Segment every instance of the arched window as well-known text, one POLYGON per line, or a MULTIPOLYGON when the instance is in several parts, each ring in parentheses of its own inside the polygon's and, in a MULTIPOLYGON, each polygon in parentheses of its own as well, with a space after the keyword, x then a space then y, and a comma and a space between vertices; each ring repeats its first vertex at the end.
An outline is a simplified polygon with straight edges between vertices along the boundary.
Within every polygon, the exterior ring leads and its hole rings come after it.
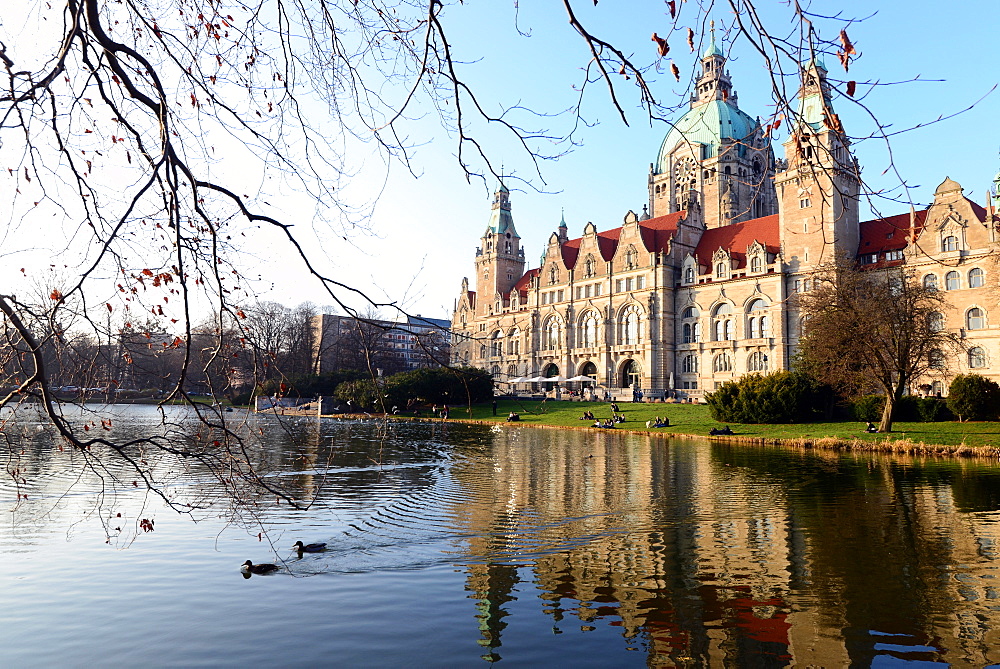
POLYGON ((495 380, 500 380, 500 365, 493 365, 491 368, 491 374, 495 380))
POLYGON ((943 238, 942 243, 942 252, 954 251, 958 251, 958 236, 950 235, 943 238))
POLYGON ((689 306, 683 310, 681 317, 683 322, 682 332, 683 334, 682 343, 694 343, 700 341, 700 324, 698 321, 700 314, 697 308, 693 306, 689 306))
POLYGON ((974 369, 985 368, 987 365, 985 350, 980 347, 974 347, 968 350, 968 363, 969 367, 974 369))
POLYGON ((978 268, 974 268, 968 272, 968 282, 969 288, 973 288, 982 287, 984 284, 984 273, 982 269, 978 268))
POLYGON ((970 330, 977 330, 985 328, 985 314, 981 308, 973 307, 966 312, 966 327, 970 330))
POLYGON ((638 344, 639 340, 639 312, 634 306, 630 306, 622 313, 620 323, 620 345, 631 345, 638 344))
POLYGON ((747 335, 750 339, 769 336, 769 329, 767 313, 768 305, 764 300, 759 298, 752 301, 748 306, 746 310, 749 315, 747 322, 747 335))
POLYGON ((508 353, 511 354, 516 355, 520 353, 520 331, 518 328, 514 328, 509 334, 508 349, 508 353))
POLYGON ((933 274, 928 274, 923 277, 923 285, 926 290, 932 291, 936 291, 938 288, 938 279, 937 275, 933 274))
POLYGON ((940 370, 945 368, 945 358, 943 352, 937 349, 930 350, 928 357, 928 363, 930 368, 933 369, 940 370))
POLYGON ((959 289, 960 285, 960 279, 958 271, 951 271, 946 274, 945 281, 945 286, 946 290, 955 290, 959 289))
POLYGON ((503 352, 502 332, 498 330, 491 335, 490 350, 491 356, 500 356, 503 352))
POLYGON ((596 314, 592 311, 588 311, 581 320, 580 327, 580 346, 588 348, 598 346, 598 320, 596 314))
POLYGON ((713 372, 728 372, 732 371, 732 361, 728 354, 724 353, 721 353, 713 358, 713 372))
POLYGON ((933 332, 937 332, 944 329, 945 321, 944 315, 940 312, 931 312, 928 316, 928 328, 933 332))
POLYGON ((559 321, 554 317, 547 322, 544 330, 545 348, 550 349, 554 349, 559 347, 561 342, 561 330, 559 321))
POLYGON ((748 356, 747 363, 747 372, 765 372, 768 368, 768 357, 763 351, 755 351, 748 356))
POLYGON ((716 278, 726 278, 727 272, 726 263, 722 262, 718 262, 716 265, 716 269, 715 274, 716 278))
POLYGON ((486 345, 485 344, 481 344, 480 349, 480 358, 486 358, 487 356, 487 352, 488 350, 486 345))
POLYGON ((722 341, 735 339, 734 327, 732 318, 733 314, 732 308, 729 303, 721 303, 713 310, 713 339, 716 341, 722 341))
POLYGON ((682 358, 682 373, 698 373, 698 356, 695 354, 688 354, 682 358))
POLYGON ((763 271, 763 263, 762 258, 758 255, 756 255, 751 258, 750 269, 751 273, 759 273, 763 271))
POLYGON ((695 272, 693 267, 686 267, 684 274, 684 283, 690 284, 695 282, 695 272))

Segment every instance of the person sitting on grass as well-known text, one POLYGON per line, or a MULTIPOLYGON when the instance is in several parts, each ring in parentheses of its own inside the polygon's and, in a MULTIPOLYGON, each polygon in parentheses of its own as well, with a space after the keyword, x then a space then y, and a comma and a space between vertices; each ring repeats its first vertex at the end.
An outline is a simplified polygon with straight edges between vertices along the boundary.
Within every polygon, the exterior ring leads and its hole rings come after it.
POLYGON ((516 412, 511 411, 508 416, 507 418, 507 422, 516 422, 520 420, 519 414, 515 413, 516 412))

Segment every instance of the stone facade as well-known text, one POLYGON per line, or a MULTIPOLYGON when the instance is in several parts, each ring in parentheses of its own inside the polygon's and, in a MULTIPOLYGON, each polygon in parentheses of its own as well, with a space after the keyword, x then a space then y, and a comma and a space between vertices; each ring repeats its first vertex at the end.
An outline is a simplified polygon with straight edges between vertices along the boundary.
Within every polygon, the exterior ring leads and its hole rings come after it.
POLYGON ((695 398, 744 373, 790 368, 802 323, 789 296, 810 289, 815 270, 841 253, 856 258, 865 267, 905 266, 948 293, 949 312, 936 317, 947 327, 962 331, 970 353, 943 361, 935 377, 919 380, 922 392, 944 392, 951 376, 972 370, 1000 380, 1000 312, 989 314, 996 300, 997 272, 992 253, 998 240, 998 220, 992 195, 984 208, 965 198, 959 185, 947 178, 928 209, 860 223, 858 211, 860 171, 833 105, 824 66, 816 61, 806 64, 783 160, 774 158, 768 126, 740 111, 722 55, 713 43, 704 55, 690 110, 670 129, 648 176, 649 201, 640 216, 630 210, 620 227, 602 231, 588 222, 581 237, 570 240, 564 220, 549 239, 539 268, 525 271, 525 254, 513 222, 509 192, 502 186, 495 195, 490 222, 475 255, 475 289, 464 279, 453 317, 452 362, 490 369, 498 381, 529 377, 592 377, 597 386, 619 397, 640 388, 647 397, 695 398))

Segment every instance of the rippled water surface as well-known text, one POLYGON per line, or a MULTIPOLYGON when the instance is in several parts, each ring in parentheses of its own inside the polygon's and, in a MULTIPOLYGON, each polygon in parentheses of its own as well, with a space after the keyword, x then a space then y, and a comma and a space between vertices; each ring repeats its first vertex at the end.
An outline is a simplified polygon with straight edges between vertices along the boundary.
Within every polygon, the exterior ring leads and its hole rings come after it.
MULTIPOLYGON (((264 436, 265 452, 255 454, 274 481, 311 506, 301 511, 263 495, 246 508, 234 510, 207 471, 150 453, 158 483, 172 502, 203 507, 190 518, 169 509, 121 467, 88 467, 88 459, 60 450, 45 427, 23 419, 6 431, 19 437, 0 454, 8 472, 0 481, 0 666, 469 666, 497 662, 514 666, 884 666, 903 663, 982 666, 1000 662, 1000 585, 998 574, 1000 470, 992 463, 823 454, 719 445, 616 433, 413 423, 389 424, 251 416, 247 429, 264 436), (282 564, 275 574, 244 579, 238 567, 245 559, 282 564), (290 548, 295 540, 328 543, 326 552, 298 557, 290 548)), ((114 427, 118 437, 161 429, 152 407, 120 409, 114 427)), ((199 429, 181 410, 173 411, 179 433, 199 429)))

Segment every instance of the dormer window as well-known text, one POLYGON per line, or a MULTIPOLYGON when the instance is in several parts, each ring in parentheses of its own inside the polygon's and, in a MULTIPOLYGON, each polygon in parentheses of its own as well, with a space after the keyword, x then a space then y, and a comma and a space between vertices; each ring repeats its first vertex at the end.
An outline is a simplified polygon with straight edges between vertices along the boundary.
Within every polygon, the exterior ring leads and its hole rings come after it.
POLYGON ((727 273, 726 264, 723 262, 718 262, 716 265, 716 269, 715 274, 716 278, 725 278, 727 273))
POLYGON ((957 251, 959 247, 958 246, 958 237, 953 235, 945 236, 942 242, 942 251, 944 252, 957 251))
POLYGON ((693 284, 695 281, 695 272, 694 268, 689 266, 684 271, 684 283, 689 284, 693 284))

